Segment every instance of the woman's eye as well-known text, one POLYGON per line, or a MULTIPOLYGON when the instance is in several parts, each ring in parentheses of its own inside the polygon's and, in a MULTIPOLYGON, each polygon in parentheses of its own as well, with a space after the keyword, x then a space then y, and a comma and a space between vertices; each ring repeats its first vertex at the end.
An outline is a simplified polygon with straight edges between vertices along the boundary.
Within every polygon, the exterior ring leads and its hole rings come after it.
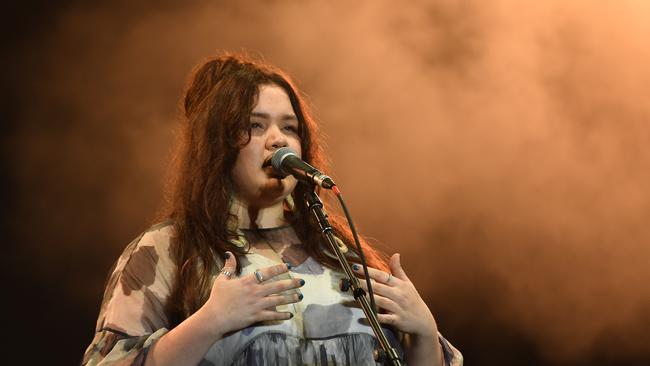
POLYGON ((258 122, 251 122, 250 124, 250 128, 252 129, 263 128, 263 124, 258 122))
POLYGON ((293 133, 297 133, 298 129, 296 126, 294 126, 288 125, 290 126, 285 126, 284 129, 293 133))

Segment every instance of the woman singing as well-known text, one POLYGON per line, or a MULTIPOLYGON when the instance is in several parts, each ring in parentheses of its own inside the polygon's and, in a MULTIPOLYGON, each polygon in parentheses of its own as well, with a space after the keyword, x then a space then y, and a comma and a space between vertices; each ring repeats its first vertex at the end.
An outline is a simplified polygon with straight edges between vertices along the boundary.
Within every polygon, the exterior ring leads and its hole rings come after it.
MULTIPOLYGON (((292 148, 305 162, 323 168, 324 158, 318 143, 316 126, 297 90, 285 74, 267 65, 238 56, 222 56, 209 60, 196 69, 185 93, 180 143, 162 222, 153 226, 129 244, 114 266, 107 284, 94 338, 84 357, 83 364, 97 365, 374 365, 373 352, 378 343, 352 295, 339 289, 343 273, 303 201, 304 193, 311 188, 289 176, 282 179, 262 164, 273 152, 282 147, 292 148)), ((387 260, 366 242, 362 243, 369 266, 381 322, 390 341, 409 365, 461 365, 463 357, 439 333, 433 316, 402 268, 398 253, 387 260)), ((336 217, 329 217, 336 236, 346 244, 353 243, 351 234, 336 217)), ((354 245, 348 245, 350 262, 360 263, 354 245)), ((362 267, 354 264, 355 271, 362 277, 362 267)))

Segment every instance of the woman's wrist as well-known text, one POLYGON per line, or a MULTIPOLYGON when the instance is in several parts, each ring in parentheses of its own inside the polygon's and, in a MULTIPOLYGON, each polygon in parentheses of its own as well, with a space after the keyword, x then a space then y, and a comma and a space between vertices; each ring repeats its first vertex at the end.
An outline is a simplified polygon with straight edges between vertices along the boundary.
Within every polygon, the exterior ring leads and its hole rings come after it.
POLYGON ((436 331, 434 334, 429 332, 416 334, 410 334, 410 342, 413 347, 433 349, 439 343, 439 339, 436 331))
POLYGON ((426 344, 433 344, 437 343, 439 339, 438 338, 437 332, 434 334, 427 333, 419 334, 414 334, 410 335, 419 343, 426 344))
POLYGON ((417 365, 441 365, 442 355, 442 349, 437 332, 437 328, 434 328, 434 331, 429 330, 417 333, 409 333, 405 344, 407 353, 410 364, 417 365))
POLYGON ((224 334, 227 333, 226 324, 223 324, 223 318, 217 316, 207 308, 205 304, 195 312, 191 317, 195 317, 195 323, 199 332, 209 339, 215 342, 223 338, 224 334))
POLYGON ((202 307, 193 314, 171 330, 157 341, 152 348, 147 358, 145 365, 164 365, 195 364, 199 363, 211 346, 217 341, 222 338, 225 333, 221 331, 221 324, 216 324, 216 318, 212 315, 206 309, 202 307))
POLYGON ((429 320, 423 324, 422 328, 412 334, 425 341, 432 341, 437 342, 438 338, 438 332, 437 325, 433 316, 434 315, 429 314, 429 320))

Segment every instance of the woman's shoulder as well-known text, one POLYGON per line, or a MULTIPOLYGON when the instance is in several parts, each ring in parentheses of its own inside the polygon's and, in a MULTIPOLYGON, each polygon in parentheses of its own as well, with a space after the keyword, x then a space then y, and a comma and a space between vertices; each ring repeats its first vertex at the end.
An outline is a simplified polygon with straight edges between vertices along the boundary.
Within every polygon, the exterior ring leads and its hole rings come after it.
POLYGON ((168 220, 153 225, 142 232, 126 246, 124 250, 115 263, 110 272, 114 281, 116 277, 135 278, 142 279, 153 278, 161 276, 168 277, 169 272, 171 272, 175 266, 171 249, 171 244, 174 233, 174 228, 173 221, 168 220))
POLYGON ((126 248, 125 252, 132 247, 152 246, 158 248, 164 248, 169 247, 171 240, 174 235, 174 221, 170 219, 152 225, 137 236, 126 248))
POLYGON ((126 246, 119 259, 116 267, 120 267, 120 262, 127 261, 133 257, 136 253, 147 252, 150 256, 154 255, 161 256, 170 256, 169 253, 172 239, 174 235, 174 226, 172 220, 167 220, 162 222, 154 224, 142 232, 126 246))
POLYGON ((108 330, 116 330, 122 333, 132 335, 144 334, 149 330, 154 330, 163 327, 168 323, 162 306, 170 293, 176 266, 173 261, 169 250, 174 231, 173 221, 166 221, 150 226, 128 244, 111 269, 105 286, 104 295, 97 324, 97 331, 108 330))

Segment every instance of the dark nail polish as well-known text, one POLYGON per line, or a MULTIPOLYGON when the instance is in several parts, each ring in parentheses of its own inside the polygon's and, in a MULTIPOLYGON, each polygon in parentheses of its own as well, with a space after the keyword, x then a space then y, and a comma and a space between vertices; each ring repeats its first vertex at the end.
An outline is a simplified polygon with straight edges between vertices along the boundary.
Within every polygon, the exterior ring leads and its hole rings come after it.
POLYGON ((290 270, 292 267, 293 266, 289 263, 287 262, 284 264, 286 264, 288 269, 290 270))
POLYGON ((293 313, 289 313, 289 319, 293 318, 294 314, 293 316, 293 313))
POLYGON ((303 286, 305 283, 306 282, 302 279, 300 279, 300 286, 303 286))
POLYGON ((229 259, 231 255, 229 252, 226 252, 224 255, 225 259, 229 259))
POLYGON ((350 288, 351 287, 350 280, 347 278, 342 278, 340 284, 340 288, 342 292, 347 292, 350 288))
POLYGON ((304 296, 302 295, 304 294, 299 294, 298 296, 299 300, 302 300, 304 296))
POLYGON ((357 264, 353 264, 353 266, 352 266, 355 271, 359 270, 360 266, 357 264))

